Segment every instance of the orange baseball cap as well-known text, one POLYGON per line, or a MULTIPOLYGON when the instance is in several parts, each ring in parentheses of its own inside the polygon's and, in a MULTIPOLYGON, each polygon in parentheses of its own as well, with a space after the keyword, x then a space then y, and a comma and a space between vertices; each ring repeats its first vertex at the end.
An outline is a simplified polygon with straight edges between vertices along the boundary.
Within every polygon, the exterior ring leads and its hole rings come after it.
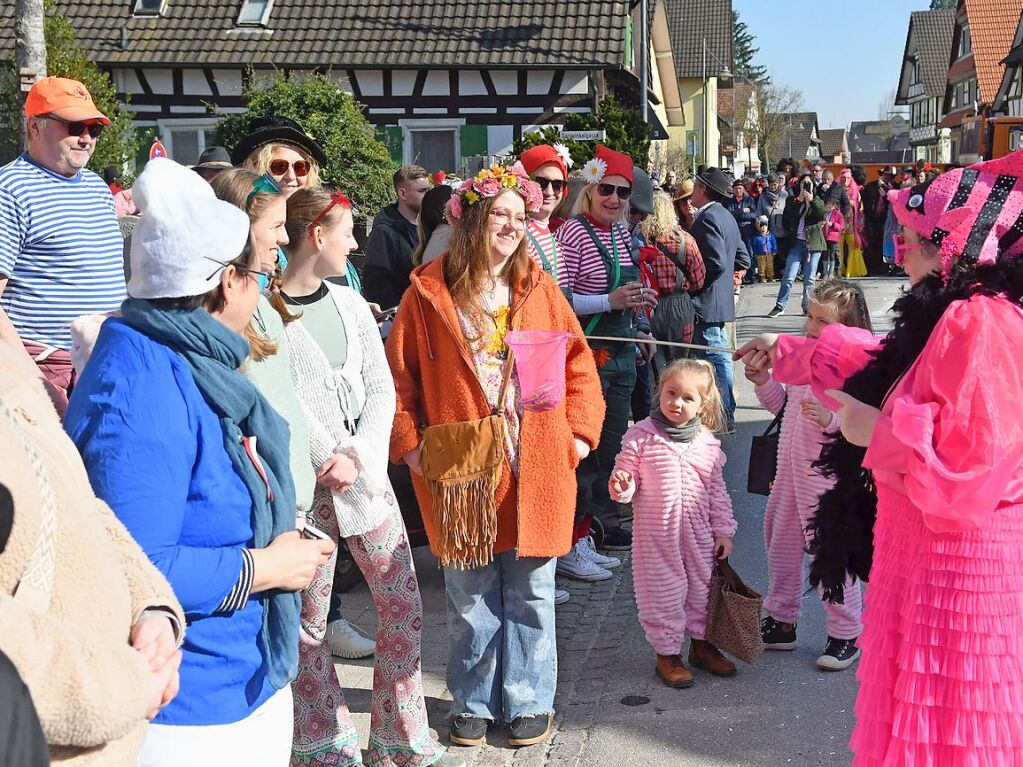
POLYGON ((26 98, 24 114, 28 117, 51 114, 67 122, 78 122, 94 120, 108 126, 112 122, 96 107, 88 90, 80 81, 56 77, 47 77, 39 80, 33 85, 26 98))

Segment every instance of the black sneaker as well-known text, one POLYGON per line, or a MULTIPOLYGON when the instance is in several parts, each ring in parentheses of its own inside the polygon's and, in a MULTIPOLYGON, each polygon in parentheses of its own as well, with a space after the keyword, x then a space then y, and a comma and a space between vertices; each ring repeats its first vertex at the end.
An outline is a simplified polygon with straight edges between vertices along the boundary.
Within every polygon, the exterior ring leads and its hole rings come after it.
POLYGON ((509 725, 509 736, 508 741, 509 745, 518 747, 532 745, 542 742, 548 738, 551 728, 551 715, 547 714, 517 717, 509 725))
POLYGON ((485 719, 466 715, 456 715, 452 721, 449 733, 449 739, 451 743, 463 746, 479 746, 485 742, 489 722, 485 719))
POLYGON ((768 314, 768 318, 774 318, 779 316, 784 313, 784 307, 775 306, 770 310, 768 314))
POLYGON ((765 650, 779 650, 790 651, 796 648, 796 624, 784 624, 777 621, 772 617, 768 615, 761 620, 761 635, 765 650))
POLYGON ((605 532, 599 548, 610 551, 630 551, 632 546, 632 532, 621 527, 605 528, 605 532))
POLYGON ((856 639, 839 639, 828 636, 826 646, 821 656, 817 659, 816 664, 821 670, 830 671, 838 671, 846 669, 859 658, 861 651, 856 645, 856 639))

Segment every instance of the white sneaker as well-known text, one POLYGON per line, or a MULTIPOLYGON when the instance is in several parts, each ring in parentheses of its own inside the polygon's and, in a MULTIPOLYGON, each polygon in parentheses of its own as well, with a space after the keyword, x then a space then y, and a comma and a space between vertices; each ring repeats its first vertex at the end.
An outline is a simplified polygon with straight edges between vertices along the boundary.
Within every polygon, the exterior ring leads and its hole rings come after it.
POLYGON ((582 538, 577 544, 577 548, 581 549, 581 554, 599 566, 606 569, 611 570, 620 567, 622 563, 620 559, 600 553, 596 548, 593 539, 589 536, 582 538))
POLYGON ((595 582, 602 581, 612 578, 613 574, 608 570, 600 566, 581 553, 578 544, 568 554, 558 558, 556 573, 562 576, 584 581, 595 582))
POLYGON ((566 590, 556 588, 554 596, 554 605, 560 605, 566 603, 570 600, 570 593, 566 590))
POLYGON ((372 656, 375 652, 375 641, 366 637, 354 626, 344 619, 339 619, 328 624, 326 638, 332 654, 345 659, 352 660, 372 656))

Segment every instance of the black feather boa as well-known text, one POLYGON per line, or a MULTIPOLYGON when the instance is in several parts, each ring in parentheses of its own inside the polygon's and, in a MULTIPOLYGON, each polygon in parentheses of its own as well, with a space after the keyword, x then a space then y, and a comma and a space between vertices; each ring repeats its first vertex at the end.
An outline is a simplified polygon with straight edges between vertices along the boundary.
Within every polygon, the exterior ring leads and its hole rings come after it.
MULTIPOLYGON (((957 261, 946 284, 940 277, 933 276, 915 285, 896 301, 893 307, 894 327, 869 363, 845 382, 843 391, 868 405, 879 407, 891 387, 921 353, 938 321, 952 302, 981 294, 1002 295, 1017 303, 1023 298, 1023 256, 1000 260, 995 265, 978 266, 974 260, 964 257, 957 261)), ((825 476, 834 478, 835 485, 823 494, 809 526, 811 563, 809 580, 814 587, 822 587, 824 599, 836 603, 842 602, 843 586, 847 575, 868 582, 873 554, 873 529, 877 508, 876 490, 871 472, 861 467, 866 449, 851 444, 838 433, 825 444, 815 467, 825 476)))

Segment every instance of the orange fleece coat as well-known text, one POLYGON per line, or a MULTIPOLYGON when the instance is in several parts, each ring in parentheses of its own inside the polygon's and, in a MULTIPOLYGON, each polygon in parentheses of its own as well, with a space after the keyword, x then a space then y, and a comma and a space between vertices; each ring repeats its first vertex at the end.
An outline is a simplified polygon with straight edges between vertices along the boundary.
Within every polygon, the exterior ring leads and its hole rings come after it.
MULTIPOLYGON (((497 492, 498 528, 494 554, 516 549, 521 557, 555 557, 569 552, 576 500, 575 468, 578 464, 574 436, 595 448, 600 437, 605 407, 593 357, 585 341, 572 338, 567 347, 566 398, 553 412, 525 412, 521 420, 518 482, 506 458, 497 492)), ((395 382, 397 405, 390 445, 391 460, 397 462, 420 445, 421 427, 485 418, 492 413, 476 374, 470 350, 461 331, 453 300, 443 278, 443 258, 416 269, 399 307, 385 347, 395 382)), ((523 330, 563 330, 580 337, 583 333, 575 314, 552 278, 530 263, 530 271, 513 289, 511 327, 523 330)), ((413 474, 413 483, 432 549, 436 552, 438 521, 433 513, 431 496, 422 478, 413 474)))

